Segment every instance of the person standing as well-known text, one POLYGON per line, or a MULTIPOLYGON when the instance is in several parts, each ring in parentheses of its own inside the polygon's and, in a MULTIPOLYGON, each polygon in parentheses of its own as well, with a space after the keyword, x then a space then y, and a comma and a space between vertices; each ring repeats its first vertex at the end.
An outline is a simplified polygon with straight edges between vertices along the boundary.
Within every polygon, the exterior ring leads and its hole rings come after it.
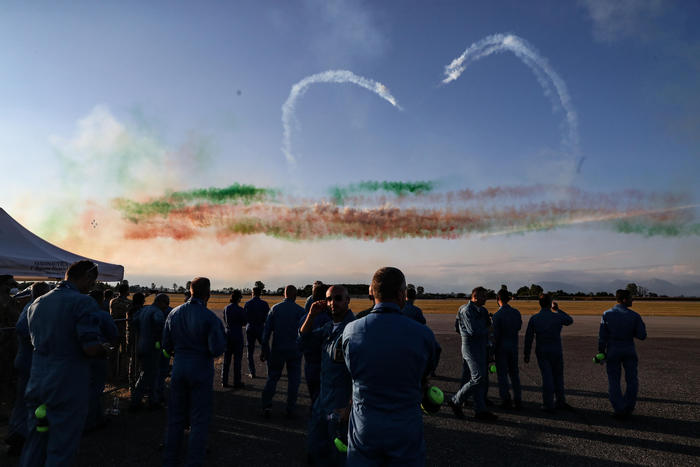
POLYGON ((242 329, 246 323, 244 309, 239 305, 242 297, 241 291, 237 289, 231 295, 230 302, 225 308, 223 314, 227 344, 224 354, 224 360, 222 370, 222 387, 229 387, 229 370, 233 356, 233 387, 237 389, 244 387, 241 377, 241 370, 243 347, 244 346, 242 329))
MULTIPOLYGON (((312 408, 315 400, 319 396, 322 360, 322 353, 320 347, 313 346, 311 347, 306 347, 303 353, 304 359, 304 372, 312 408)), ((321 300, 325 300, 327 287, 321 280, 313 282, 312 293, 308 298, 305 305, 305 314, 301 319, 299 324, 300 328, 306 320, 312 303, 321 300)), ((313 329, 317 329, 323 327, 326 323, 332 320, 327 312, 322 312, 315 315, 314 319, 311 324, 313 329)))
POLYGON ((161 345, 164 323, 164 315, 162 310, 169 306, 169 297, 164 293, 159 293, 154 299, 153 304, 142 308, 132 317, 131 324, 132 328, 138 330, 135 346, 135 352, 141 365, 141 370, 133 391, 131 393, 130 409, 135 410, 141 409, 143 395, 148 394, 148 404, 150 409, 156 409, 162 407, 163 401, 159 397, 157 384, 160 360, 162 354, 161 345))
POLYGON ((425 465, 425 447, 422 412, 420 407, 429 374, 437 365, 439 346, 431 330, 427 327, 405 317, 400 313, 406 302, 406 282, 404 274, 395 267, 384 267, 375 272, 371 286, 375 301, 374 309, 365 317, 346 324, 342 339, 345 362, 352 379, 352 408, 349 421, 347 465, 425 465))
POLYGON ((116 325, 120 336, 118 354, 116 358, 113 371, 114 375, 120 378, 128 374, 129 354, 127 346, 127 316, 132 306, 132 302, 129 298, 129 282, 124 279, 117 288, 118 296, 110 300, 109 305, 109 312, 116 325))
POLYGON ((414 303, 416 296, 416 289, 410 286, 407 290, 407 302, 402 310, 402 314, 416 321, 421 324, 426 325, 426 320, 420 308, 414 305, 414 303))
POLYGON ((568 326, 573 323, 573 319, 558 307, 557 303, 553 302, 551 294, 541 294, 539 300, 541 310, 530 318, 526 332, 524 346, 524 362, 529 363, 533 339, 537 338, 535 352, 542 377, 543 393, 543 410, 551 413, 558 409, 572 410, 571 406, 566 403, 564 391, 563 360, 563 351, 561 339, 562 326, 568 326), (553 400, 556 395, 556 406, 553 400))
POLYGON ((616 291, 617 305, 604 312, 600 325, 598 351, 606 355, 605 359, 609 386, 609 398, 613 408, 615 417, 624 419, 630 416, 635 409, 639 385, 638 380, 638 359, 633 338, 644 340, 647 335, 645 325, 640 315, 629 308, 633 302, 632 293, 628 290, 621 289, 616 291), (625 371, 626 390, 623 396, 620 384, 622 367, 625 371))
MULTIPOLYGON (((469 303, 461 306, 458 312, 457 323, 461 337, 462 343, 461 347, 462 357, 468 366, 470 378, 453 397, 447 399, 448 404, 452 409, 457 418, 465 418, 461 407, 467 397, 473 396, 475 416, 476 420, 489 421, 497 420, 497 416, 486 409, 486 392, 488 387, 487 358, 487 348, 490 323, 488 312, 484 306, 487 299, 487 290, 483 287, 476 287, 472 291, 469 303)), ((467 373, 463 369, 463 374, 467 373)))
POLYGON ((269 304, 260 298, 262 290, 259 286, 253 287, 253 297, 244 304, 244 316, 247 323, 246 328, 247 349, 249 372, 248 376, 251 378, 256 378, 256 372, 254 355, 256 339, 260 343, 262 343, 262 336, 263 330, 269 310, 269 304))
POLYGON ((30 336, 27 315, 28 310, 33 301, 47 293, 51 289, 46 282, 36 282, 31 286, 32 300, 26 304, 17 321, 15 328, 17 339, 17 353, 15 358, 14 365, 17 375, 17 387, 15 397, 15 403, 10 417, 6 444, 8 444, 8 455, 13 457, 21 454, 22 447, 28 435, 27 424, 28 414, 25 399, 25 393, 30 374, 31 368, 33 349, 30 336))
POLYGON ((14 368, 14 362, 17 350, 17 342, 12 328, 14 327, 22 311, 22 307, 19 301, 12 297, 11 290, 19 286, 12 275, 0 275, 0 397, 3 400, 13 400, 15 387, 16 386, 14 368))
POLYGON ((225 336, 222 322, 214 313, 207 308, 207 302, 210 297, 210 280, 204 277, 196 277, 190 284, 191 297, 188 302, 175 308, 168 316, 163 330, 162 347, 168 355, 174 355, 169 397, 167 429, 163 465, 167 467, 178 465, 184 432, 188 417, 191 427, 186 462, 187 466, 202 466, 204 461, 209 426, 212 413, 214 366, 213 360, 225 351, 225 336))
POLYGON ((271 413, 272 399, 275 393, 277 383, 285 366, 287 367, 288 384, 286 413, 289 418, 293 418, 295 414, 296 403, 301 376, 301 354, 297 343, 298 329, 298 324, 304 313, 304 309, 295 303, 297 288, 292 285, 286 285, 284 292, 285 300, 273 306, 269 313, 265 322, 262 340, 261 361, 267 361, 268 371, 268 377, 262 393, 262 403, 263 415, 268 419, 271 413), (272 336, 273 340, 270 348, 269 341, 272 336))
POLYGON ((326 290, 326 298, 313 303, 300 329, 298 343, 303 351, 320 351, 322 356, 321 364, 319 396, 313 404, 307 439, 307 452, 310 460, 315 465, 342 465, 343 456, 338 452, 333 443, 335 434, 347 423, 349 404, 352 392, 352 381, 345 363, 342 346, 342 336, 346 325, 355 318, 349 308, 350 299, 347 289, 342 286, 332 286, 326 290), (320 328, 314 328, 314 319, 321 314, 327 314, 330 309, 332 321, 327 322, 320 328))
POLYGON ((518 334, 522 326, 522 320, 520 312, 509 305, 511 298, 510 291, 501 288, 497 294, 499 309, 493 316, 492 322, 494 331, 496 367, 502 408, 508 409, 513 408, 518 409, 522 408, 522 394, 519 376, 518 359, 518 334), (513 397, 511 400, 508 377, 513 388, 513 397))
POLYGON ((90 371, 90 357, 101 357, 106 351, 102 345, 99 324, 96 313, 100 308, 93 299, 85 294, 94 287, 98 273, 98 266, 91 261, 81 260, 71 265, 66 272, 65 278, 57 287, 33 302, 27 313, 30 336, 34 348, 31 371, 25 395, 28 413, 28 437, 24 445, 20 461, 21 467, 47 465, 71 465, 78 448, 88 410, 90 371), (48 432, 39 432, 37 428, 40 418, 34 415, 39 407, 46 410, 44 419, 48 422, 48 432))
POLYGON ((140 371, 140 367, 141 363, 137 351, 137 343, 139 338, 138 331, 138 323, 134 323, 134 318, 145 305, 145 295, 141 292, 134 293, 130 308, 127 313, 126 326, 126 342, 128 357, 128 379, 130 392, 133 393, 140 371))

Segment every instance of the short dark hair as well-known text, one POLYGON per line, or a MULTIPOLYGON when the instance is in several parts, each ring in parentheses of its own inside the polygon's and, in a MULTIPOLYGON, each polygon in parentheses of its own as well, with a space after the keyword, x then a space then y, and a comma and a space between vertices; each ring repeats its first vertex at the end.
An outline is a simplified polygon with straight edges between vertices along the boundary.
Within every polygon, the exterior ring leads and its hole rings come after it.
POLYGON ((285 297, 292 296, 292 294, 295 298, 297 294, 297 288, 293 285, 287 285, 285 288, 284 293, 285 297))
POLYGON ((109 298, 113 297, 113 290, 111 289, 107 289, 104 291, 104 295, 105 299, 109 299, 109 298))
POLYGON ((393 267, 383 267, 376 271, 372 280, 372 291, 375 298, 379 302, 395 300, 399 299, 406 287, 405 277, 400 269, 393 267))
POLYGON ((129 291, 129 285, 128 281, 123 281, 119 284, 118 289, 118 293, 122 296, 128 295, 129 291))
POLYGON ((202 299, 208 297, 210 293, 211 288, 211 284, 209 279, 205 277, 197 277, 192 280, 190 286, 191 292, 193 297, 202 299))
POLYGON ((511 299, 511 293, 506 289, 502 289, 497 292, 497 297, 500 301, 504 303, 508 303, 511 299))
POLYGON ((36 282, 32 284, 31 289, 32 294, 32 298, 35 299, 45 294, 50 290, 50 286, 45 282, 41 281, 43 282, 36 282))
POLYGON ((141 292, 135 292, 133 296, 132 303, 134 307, 139 306, 143 306, 145 303, 145 295, 141 292))
POLYGON ((255 286, 252 290, 254 296, 260 296, 262 291, 260 287, 255 286))
POLYGON ((478 293, 482 293, 486 294, 487 292, 486 288, 483 287, 483 286, 479 286, 472 289, 471 296, 471 297, 475 297, 473 296, 478 293))
POLYGON ((622 303, 624 301, 632 298, 632 295, 630 290, 624 289, 618 289, 616 292, 616 299, 618 303, 622 303))
POLYGON ((240 301, 242 297, 242 295, 241 290, 237 289, 235 289, 232 293, 230 299, 230 303, 236 303, 240 301))
POLYGON ((169 296, 165 293, 159 293, 155 296, 153 304, 154 303, 160 303, 169 304, 170 300, 169 296))
POLYGON ((98 268, 97 264, 91 261, 87 260, 80 260, 75 262, 69 266, 65 274, 65 279, 70 280, 76 280, 81 279, 86 276, 93 277, 97 278, 98 274, 98 268))
POLYGON ((549 293, 544 293, 539 295, 539 303, 541 308, 543 309, 547 309, 551 308, 553 300, 552 295, 549 293))
POLYGON ((320 281, 315 281, 312 290, 312 296, 314 300, 323 300, 325 297, 327 289, 328 291, 329 286, 320 281))
POLYGON ((407 300, 411 301, 415 300, 417 294, 416 293, 416 289, 412 287, 408 287, 406 292, 407 300))

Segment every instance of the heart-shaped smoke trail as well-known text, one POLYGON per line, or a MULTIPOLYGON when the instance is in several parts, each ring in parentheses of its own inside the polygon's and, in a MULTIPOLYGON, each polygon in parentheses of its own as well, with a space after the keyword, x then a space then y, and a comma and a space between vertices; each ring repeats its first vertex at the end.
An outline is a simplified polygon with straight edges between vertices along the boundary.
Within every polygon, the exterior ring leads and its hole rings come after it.
POLYGON ((297 101, 308 89, 312 84, 321 83, 351 83, 369 90, 373 92, 390 103, 393 106, 401 110, 401 107, 385 85, 379 82, 357 75, 350 71, 346 70, 329 70, 323 72, 308 76, 303 79, 292 86, 290 93, 282 108, 283 139, 282 150, 288 163, 292 165, 296 164, 296 159, 291 150, 291 137, 292 123, 294 119, 294 114, 297 101))

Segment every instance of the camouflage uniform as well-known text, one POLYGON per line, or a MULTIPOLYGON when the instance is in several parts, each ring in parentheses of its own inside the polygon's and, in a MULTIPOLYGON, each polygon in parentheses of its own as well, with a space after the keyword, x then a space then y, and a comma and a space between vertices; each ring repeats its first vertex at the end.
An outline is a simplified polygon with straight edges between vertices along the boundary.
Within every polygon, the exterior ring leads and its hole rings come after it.
POLYGON ((110 313, 117 327, 119 334, 119 351, 117 356, 114 360, 113 372, 119 379, 127 374, 127 369, 130 353, 129 346, 127 318, 132 306, 132 301, 125 297, 119 296, 111 300, 109 305, 110 313))

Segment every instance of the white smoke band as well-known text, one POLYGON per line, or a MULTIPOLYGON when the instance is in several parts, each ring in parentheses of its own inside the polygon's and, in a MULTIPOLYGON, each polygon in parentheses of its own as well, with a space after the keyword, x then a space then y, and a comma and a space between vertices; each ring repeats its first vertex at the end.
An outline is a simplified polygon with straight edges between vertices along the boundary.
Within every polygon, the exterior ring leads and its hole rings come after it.
POLYGON ((350 71, 344 70, 330 70, 306 77, 292 86, 290 93, 282 108, 283 139, 282 150, 288 163, 291 164, 296 164, 296 159, 291 150, 291 137, 292 123, 295 119, 294 114, 297 101, 308 89, 312 85, 318 83, 352 83, 373 92, 390 103, 393 106, 400 110, 402 110, 397 101, 386 86, 379 82, 357 75, 350 71))
POLYGON ((551 99, 555 110, 559 106, 564 110, 567 130, 563 139, 563 143, 574 156, 580 157, 579 143, 578 118, 564 81, 552 68, 547 59, 541 56, 532 45, 520 37, 510 34, 496 34, 487 37, 471 45, 458 57, 445 67, 445 77, 442 82, 446 84, 458 79, 470 64, 495 53, 510 51, 515 55, 532 70, 543 89, 545 95, 551 99), (554 95, 558 97, 558 103, 554 95))

